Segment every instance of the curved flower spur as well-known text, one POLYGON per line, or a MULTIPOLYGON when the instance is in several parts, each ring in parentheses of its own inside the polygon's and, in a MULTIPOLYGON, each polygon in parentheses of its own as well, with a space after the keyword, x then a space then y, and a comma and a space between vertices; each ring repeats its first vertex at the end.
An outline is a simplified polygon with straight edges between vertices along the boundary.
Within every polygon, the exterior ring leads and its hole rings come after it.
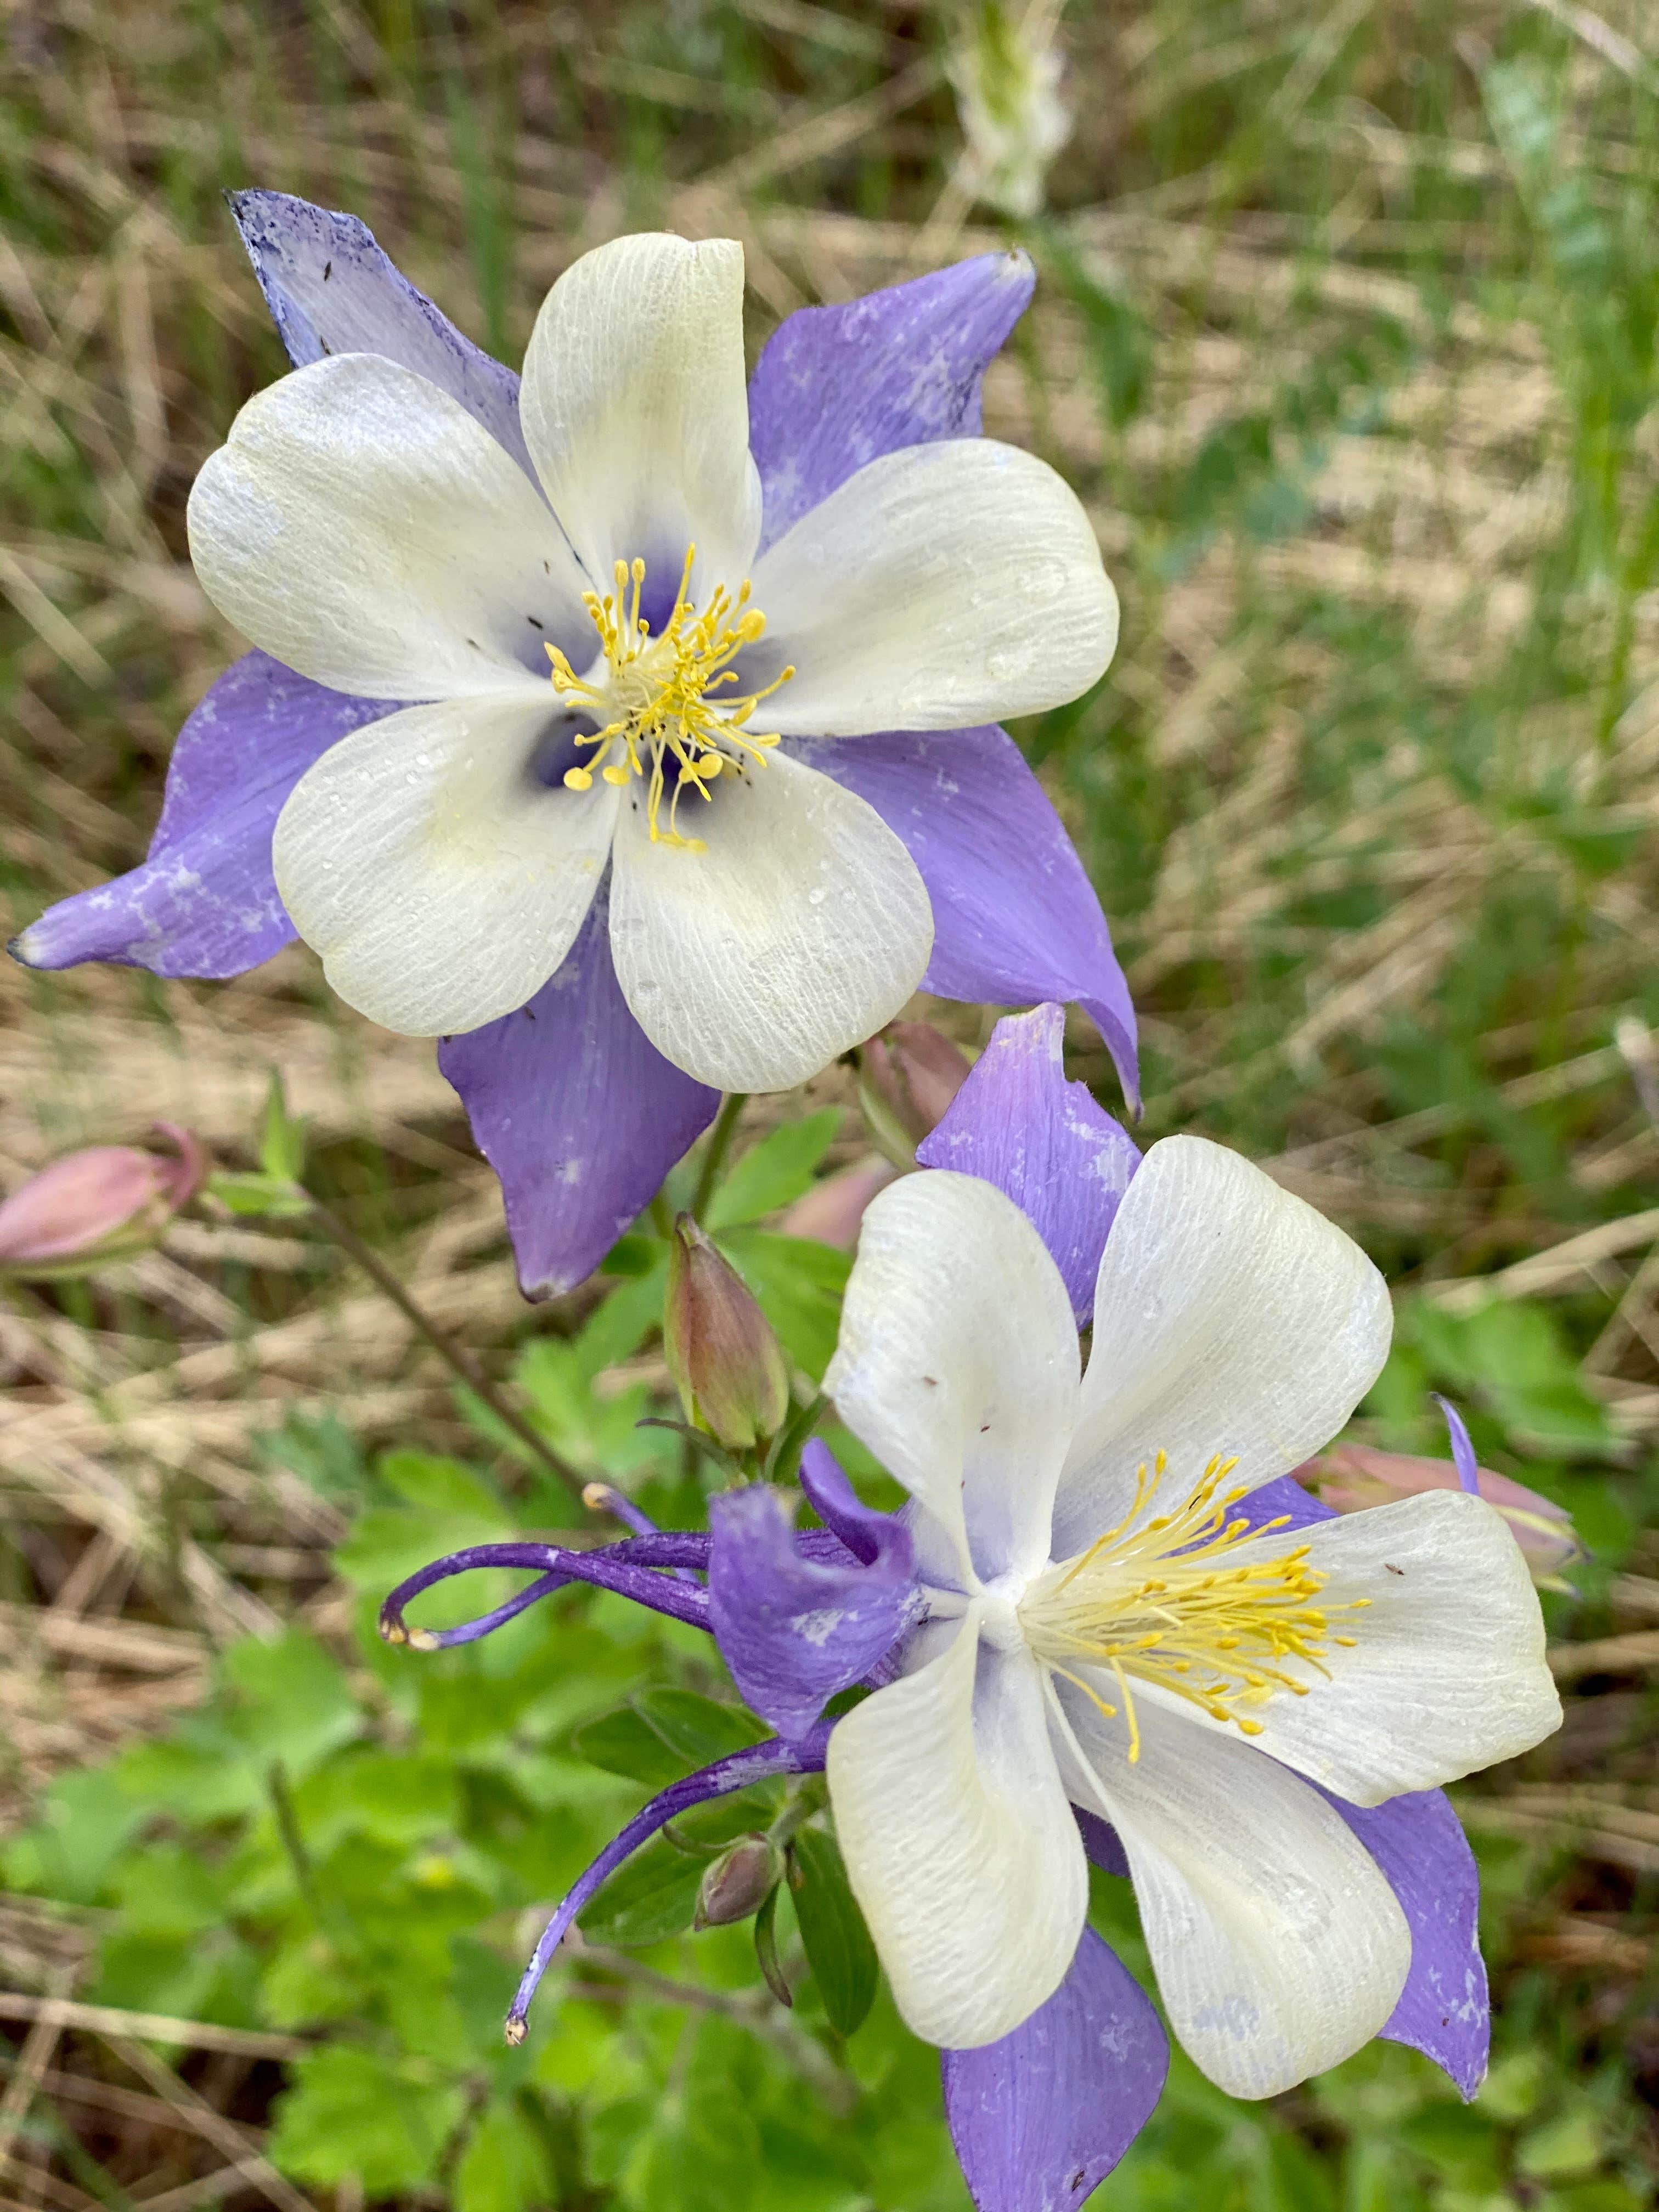
POLYGON ((588 1273, 731 1091, 789 1088, 883 1025, 918 986, 970 1000, 1076 997, 1091 1010, 1133 1095, 1134 1019, 1098 904, 1052 808, 995 719, 1069 702, 1104 671, 1116 639, 1116 604, 1084 510, 1046 464, 979 435, 979 381, 1032 289, 1023 255, 987 255, 842 307, 802 311, 775 333, 745 392, 740 248, 657 234, 617 239, 568 268, 540 311, 520 381, 469 343, 392 266, 359 222, 273 193, 248 192, 231 203, 296 370, 250 401, 198 478, 189 508, 192 557, 209 596, 258 647, 216 684, 181 732, 150 860, 133 874, 56 907, 16 940, 18 957, 41 968, 112 958, 171 975, 236 974, 302 935, 343 997, 386 1027, 433 1036, 503 1186, 523 1283, 532 1294, 568 1287, 588 1273))

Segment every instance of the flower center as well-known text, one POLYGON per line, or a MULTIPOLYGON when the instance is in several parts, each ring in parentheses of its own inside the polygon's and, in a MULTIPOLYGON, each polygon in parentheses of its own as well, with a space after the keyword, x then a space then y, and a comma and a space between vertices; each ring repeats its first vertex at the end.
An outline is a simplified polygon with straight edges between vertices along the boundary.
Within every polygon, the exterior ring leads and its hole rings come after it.
POLYGON ((650 840, 696 854, 706 849, 702 840, 678 833, 678 805, 688 787, 708 802, 708 785, 726 770, 745 775, 778 740, 777 733, 755 733, 744 726, 757 707, 793 674, 790 666, 759 691, 714 699, 711 695, 739 682, 732 665, 740 651, 763 635, 766 617, 748 605, 751 584, 744 580, 734 597, 723 585, 699 613, 687 599, 696 548, 689 546, 673 607, 661 635, 653 635, 640 609, 646 566, 642 559, 615 562, 613 594, 584 593, 583 603, 598 634, 602 654, 581 678, 562 652, 549 645, 552 684, 561 698, 601 726, 576 742, 596 748, 592 762, 567 769, 562 781, 574 791, 591 789, 595 769, 610 785, 624 787, 636 775, 647 780, 650 840), (669 773, 674 777, 665 828, 659 818, 663 794, 669 773))
POLYGON ((1175 1513, 1141 1519, 1167 1473, 1161 1450, 1150 1475, 1144 1463, 1138 1470, 1135 1498, 1126 1517, 1079 1555, 1051 1569, 1031 1583, 1019 1604, 1021 1625, 1032 1653, 1081 1690, 1109 1717, 1118 1711, 1074 1667, 1109 1671, 1116 1682, 1129 1729, 1128 1759, 1138 1759, 1140 1741, 1130 1683, 1135 1680, 1169 1692, 1251 1737, 1262 1732, 1252 1712, 1279 1691, 1304 1696, 1310 1684, 1288 1669, 1297 1664, 1324 1675, 1328 1643, 1352 1649, 1357 1638, 1330 1633, 1329 1615, 1364 1607, 1366 1599, 1323 1609, 1313 1604, 1327 1577, 1307 1565, 1308 1546, 1267 1556, 1233 1557, 1243 1540, 1286 1525, 1284 1516, 1252 1529, 1247 1518, 1228 1516, 1247 1490, 1220 1488, 1237 1460, 1215 1456, 1185 1504, 1175 1513))

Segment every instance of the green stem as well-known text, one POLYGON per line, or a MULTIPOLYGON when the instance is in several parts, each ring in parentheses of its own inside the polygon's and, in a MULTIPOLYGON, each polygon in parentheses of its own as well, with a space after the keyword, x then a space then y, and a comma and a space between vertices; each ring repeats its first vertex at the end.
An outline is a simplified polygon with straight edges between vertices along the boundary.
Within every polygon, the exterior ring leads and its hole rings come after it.
POLYGON ((506 1399, 471 1354, 419 1307, 376 1252, 338 1216, 309 1193, 302 1191, 316 1224, 369 1275, 377 1286, 398 1308, 463 1383, 483 1402, 527 1450, 580 1501, 586 1479, 563 1459, 506 1399))
POLYGON ((659 1188, 653 1199, 648 1210, 653 1226, 664 1242, 667 1242, 673 1234, 673 1218, 665 1191, 659 1188))
POLYGON ((694 1218, 701 1224, 713 1195, 748 1094, 733 1092, 726 1097, 713 1127, 701 1166, 690 1210, 694 1218))

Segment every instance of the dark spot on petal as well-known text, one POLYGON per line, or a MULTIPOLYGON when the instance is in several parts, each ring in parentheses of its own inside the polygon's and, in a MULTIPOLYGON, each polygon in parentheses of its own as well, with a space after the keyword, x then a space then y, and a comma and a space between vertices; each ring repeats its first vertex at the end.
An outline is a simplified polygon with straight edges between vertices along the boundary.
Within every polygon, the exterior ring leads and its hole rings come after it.
POLYGON ((319 338, 319 342, 321 352, 325 356, 331 356, 332 352, 332 349, 325 339, 319 338))
POLYGON ((1405 1571, 1396 1565, 1388 1563, 1383 1563, 1387 1571, 1403 1578, 1405 1571))
POLYGON ((542 622, 532 615, 529 615, 526 617, 530 623, 539 630, 543 630, 544 627, 542 622))
POLYGON ((328 282, 331 276, 331 259, 325 262, 322 276, 322 281, 328 282))
POLYGON ((533 1022, 536 1018, 532 1007, 527 1005, 521 1009, 526 1018, 533 1022))
POLYGON ((980 1434, 989 1433, 992 1425, 989 1421, 981 1425, 980 1434))
POLYGON ((1070 2178, 1067 2185, 1069 2189, 1074 2191, 1081 2188, 1085 2179, 1085 2169, 1080 2168, 1073 2172, 1070 2178))
POLYGON ((924 1375, 921 1378, 923 1382, 930 1387, 939 1387, 938 1378, 933 1376, 929 1375, 924 1375))

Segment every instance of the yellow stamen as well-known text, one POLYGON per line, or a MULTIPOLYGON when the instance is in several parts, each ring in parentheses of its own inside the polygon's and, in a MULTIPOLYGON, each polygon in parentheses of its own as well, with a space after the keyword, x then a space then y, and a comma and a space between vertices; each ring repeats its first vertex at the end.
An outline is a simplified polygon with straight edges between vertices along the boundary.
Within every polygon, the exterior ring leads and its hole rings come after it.
POLYGON ((548 646, 552 685, 562 702, 600 726, 577 743, 597 747, 592 764, 567 769, 562 781, 573 791, 590 790, 595 768, 605 782, 620 789, 639 776, 646 781, 650 839, 692 853, 707 850, 703 840, 679 834, 678 805, 688 787, 706 802, 712 799, 707 786, 724 773, 748 774, 779 741, 777 734, 752 732, 745 726, 754 710, 795 673, 787 666, 769 684, 746 694, 713 700, 710 695, 740 683, 733 661, 765 633, 765 617, 748 605, 751 586, 745 580, 734 595, 721 585, 699 613, 688 599, 696 547, 688 548, 674 605, 662 635, 654 637, 640 611, 646 567, 642 558, 615 563, 612 593, 583 595, 603 655, 585 677, 579 677, 561 649, 548 646), (665 828, 659 815, 671 763, 675 775, 665 828))
POLYGON ((1255 1528, 1231 1512, 1247 1491, 1221 1488, 1237 1460, 1215 1456, 1179 1510, 1144 1519, 1168 1471, 1161 1451, 1150 1470, 1140 1465, 1130 1510, 1081 1554, 1052 1569, 1028 1589, 1018 1611, 1032 1652, 1112 1718, 1121 1710, 1128 1731, 1127 1759, 1139 1759, 1141 1737, 1130 1680, 1167 1691, 1250 1737, 1263 1732, 1253 1712, 1277 1692, 1306 1695, 1310 1686, 1293 1668, 1326 1677, 1329 1645, 1353 1648, 1355 1638, 1331 1634, 1329 1615, 1364 1607, 1365 1599, 1322 1608, 1311 1605, 1328 1577, 1308 1565, 1310 1547, 1237 1556, 1239 1545, 1285 1526, 1283 1516, 1255 1528), (1110 1672, 1120 1703, 1109 1703, 1079 1667, 1110 1672))

